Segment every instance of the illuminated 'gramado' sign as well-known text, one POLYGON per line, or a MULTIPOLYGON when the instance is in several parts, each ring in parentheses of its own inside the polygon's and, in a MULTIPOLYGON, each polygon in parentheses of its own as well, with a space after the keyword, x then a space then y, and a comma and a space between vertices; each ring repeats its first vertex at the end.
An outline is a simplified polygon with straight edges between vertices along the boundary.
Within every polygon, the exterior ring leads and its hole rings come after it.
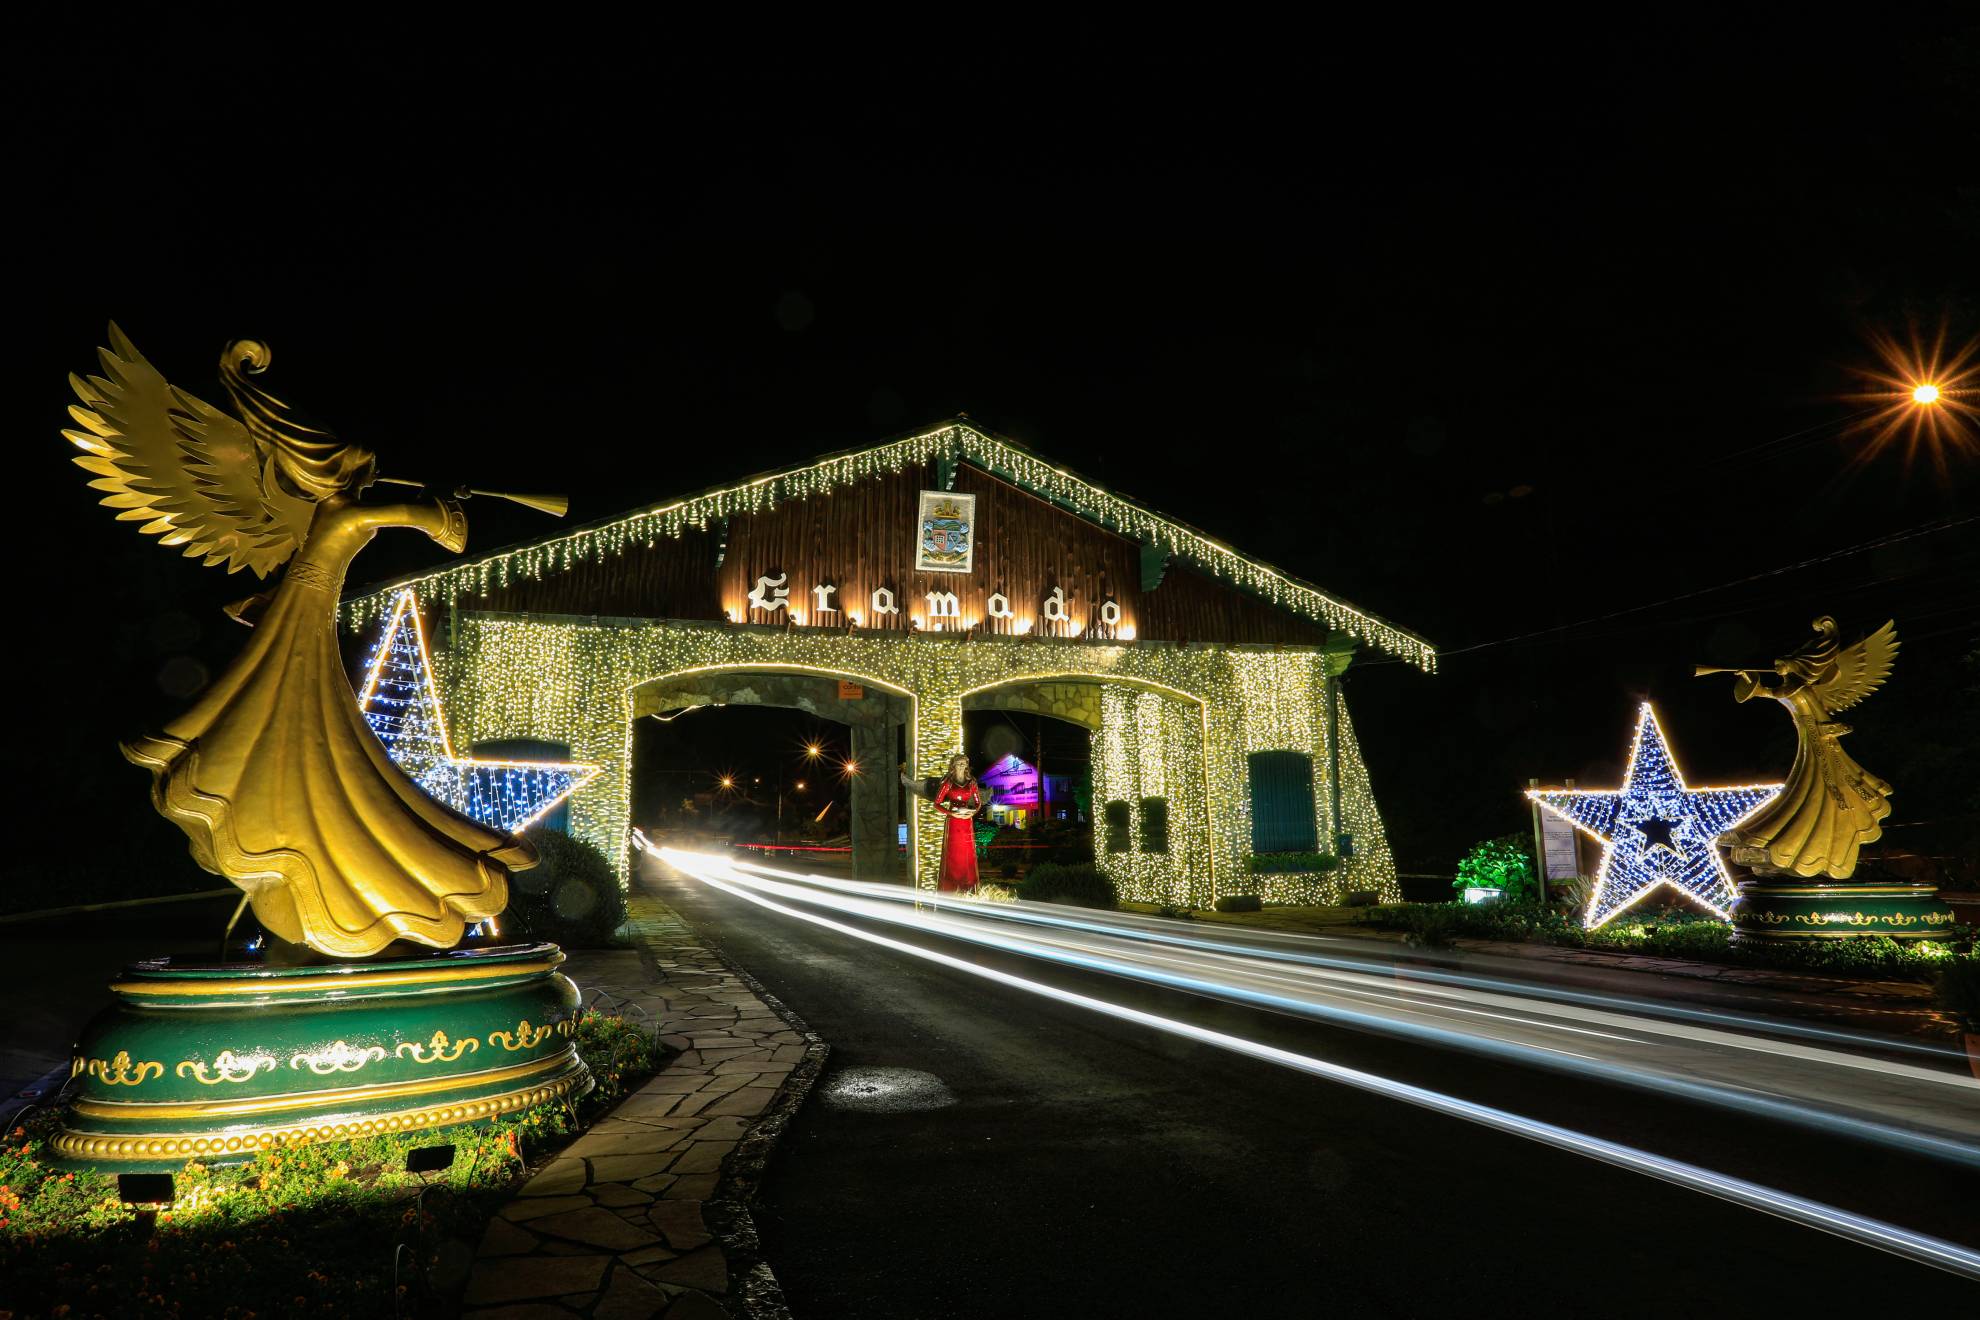
MULTIPOLYGON (((908 616, 914 625, 935 630, 965 630, 979 626, 983 621, 965 618, 956 592, 932 591, 922 594, 922 611, 908 616)), ((780 612, 793 623, 806 623, 806 617, 791 608, 792 587, 785 572, 774 576, 758 575, 747 599, 751 611, 780 612)), ((838 602, 838 586, 828 582, 811 586, 810 623, 822 625, 844 622, 857 627, 863 621, 859 611, 845 611, 838 602)), ((1038 602, 1037 619, 1068 635, 1079 636, 1083 626, 1071 617, 1063 588, 1056 586, 1038 602)), ((1005 592, 994 592, 985 600, 987 618, 1021 636, 1032 631, 1033 619, 1019 616, 1005 592)), ((1122 627, 1122 612, 1118 601, 1110 596, 1101 601, 1094 615, 1095 633, 1132 641, 1132 628, 1122 627)), ((865 603, 866 615, 877 627, 903 613, 900 601, 893 589, 883 586, 873 589, 865 603)))
MULTIPOLYGON (((926 489, 919 494, 914 569, 921 573, 971 574, 975 567, 976 495, 926 489)), ((1108 595, 1084 626, 1071 617, 1063 586, 1055 586, 1037 601, 1035 614, 1021 616, 1005 592, 992 592, 983 603, 990 631, 1024 635, 1038 630, 1060 635, 1132 640, 1133 628, 1122 626, 1123 613, 1119 601, 1108 595)), ((922 593, 920 609, 906 619, 913 627, 939 631, 970 631, 985 625, 986 620, 966 617, 959 596, 953 591, 933 590, 922 593)), ((798 625, 808 620, 790 604, 793 590, 787 571, 773 575, 757 573, 747 599, 750 611, 777 614, 798 625)), ((862 614, 839 604, 837 584, 824 580, 808 588, 812 600, 809 622, 815 626, 862 625, 862 614)), ((874 627, 898 626, 903 604, 892 587, 876 586, 865 600, 865 624, 874 627)))

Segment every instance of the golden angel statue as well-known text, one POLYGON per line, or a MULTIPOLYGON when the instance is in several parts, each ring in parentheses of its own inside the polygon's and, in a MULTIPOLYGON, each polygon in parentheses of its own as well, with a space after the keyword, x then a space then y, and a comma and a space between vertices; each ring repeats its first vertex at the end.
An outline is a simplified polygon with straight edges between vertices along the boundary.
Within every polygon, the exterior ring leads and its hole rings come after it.
POLYGON ((100 376, 69 378, 81 403, 69 409, 80 429, 64 430, 118 517, 206 564, 267 574, 287 562, 278 590, 241 606, 262 605, 247 647, 189 710, 156 733, 123 745, 127 758, 152 772, 155 807, 187 833, 195 860, 243 889, 261 925, 281 939, 345 959, 370 956, 401 939, 447 949, 460 942, 466 923, 494 916, 506 906, 508 873, 536 862, 526 841, 482 825, 427 797, 390 759, 359 710, 340 656, 334 616, 347 567, 380 528, 415 528, 456 554, 466 548, 466 518, 457 500, 426 496, 406 503, 368 503, 361 496, 377 480, 375 455, 306 423, 249 379, 270 364, 267 346, 243 339, 227 346, 220 375, 239 416, 230 415, 169 384, 112 324, 100 376))
POLYGON ((1891 785, 1865 770, 1843 751, 1839 740, 1852 730, 1833 716, 1859 703, 1888 677, 1898 648, 1893 621, 1847 647, 1839 647, 1837 621, 1825 615, 1812 622, 1816 637, 1800 651, 1777 660, 1771 669, 1697 669, 1698 674, 1728 672, 1738 674, 1733 699, 1773 698, 1789 708, 1798 736, 1797 752, 1786 786, 1771 803, 1721 837, 1733 861, 1761 872, 1848 879, 1856 868, 1860 847, 1881 837, 1881 821, 1890 814, 1891 785))

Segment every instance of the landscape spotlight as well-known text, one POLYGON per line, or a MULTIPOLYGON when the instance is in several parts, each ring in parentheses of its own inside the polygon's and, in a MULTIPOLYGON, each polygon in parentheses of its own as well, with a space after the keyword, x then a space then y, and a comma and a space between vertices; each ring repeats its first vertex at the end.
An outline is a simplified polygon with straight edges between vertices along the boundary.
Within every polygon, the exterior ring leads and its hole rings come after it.
POLYGON ((174 1174, 154 1174, 124 1173, 117 1176, 118 1196, 123 1203, 134 1208, 153 1209, 170 1206, 175 1199, 174 1174))
POLYGON ((441 1171, 450 1167, 455 1157, 456 1147, 451 1144, 414 1148, 406 1155, 405 1172, 423 1174, 441 1171))

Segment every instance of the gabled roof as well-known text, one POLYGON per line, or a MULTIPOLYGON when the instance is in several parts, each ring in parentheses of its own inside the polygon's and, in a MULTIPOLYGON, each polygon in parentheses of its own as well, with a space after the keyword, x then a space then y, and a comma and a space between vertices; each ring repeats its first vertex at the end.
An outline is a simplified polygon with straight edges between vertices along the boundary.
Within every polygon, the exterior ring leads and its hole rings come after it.
POLYGON ((1346 604, 1297 577, 1245 556, 1186 524, 1161 516, 1043 459, 1018 443, 984 432, 963 418, 939 427, 863 448, 827 455, 809 463, 584 525, 551 537, 461 560, 364 591, 344 602, 345 620, 354 627, 388 611, 394 592, 410 586, 422 601, 450 601, 503 585, 516 575, 535 577, 684 532, 736 514, 763 512, 782 501, 823 495, 872 475, 941 460, 968 462, 1102 526, 1150 546, 1281 607, 1429 671, 1436 667, 1436 649, 1418 635, 1346 604))

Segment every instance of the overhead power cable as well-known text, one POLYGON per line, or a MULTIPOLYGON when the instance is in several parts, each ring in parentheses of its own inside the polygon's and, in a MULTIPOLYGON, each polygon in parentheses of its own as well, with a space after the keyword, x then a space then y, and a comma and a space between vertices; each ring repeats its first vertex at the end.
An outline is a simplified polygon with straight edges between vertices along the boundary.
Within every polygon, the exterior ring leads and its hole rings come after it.
POLYGON ((1644 603, 1537 630, 1440 652, 1440 660, 1564 632, 1786 574, 1980 521, 1980 514, 1950 518, 1897 531, 1868 541, 1751 575, 1644 603))

